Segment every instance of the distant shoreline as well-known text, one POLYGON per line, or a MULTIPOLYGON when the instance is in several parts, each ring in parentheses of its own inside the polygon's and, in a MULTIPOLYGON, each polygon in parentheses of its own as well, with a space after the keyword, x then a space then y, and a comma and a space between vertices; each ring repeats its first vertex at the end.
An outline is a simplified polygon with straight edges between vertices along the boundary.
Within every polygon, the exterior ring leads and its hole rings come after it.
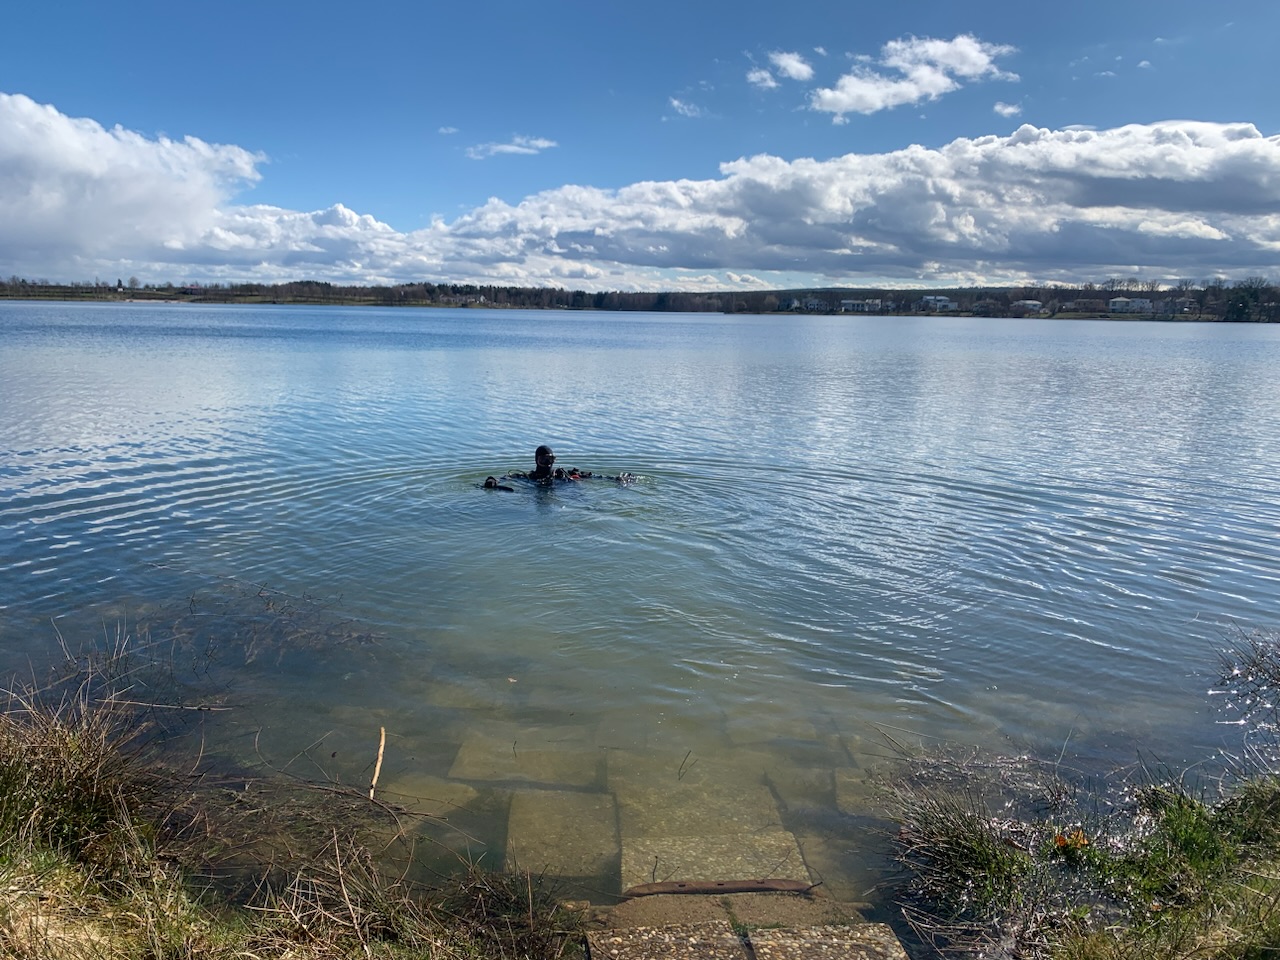
POLYGON ((1263 276, 1232 282, 1219 277, 1198 283, 1185 279, 1170 284, 1113 277, 1101 284, 936 288, 833 287, 796 289, 697 292, 665 291, 634 292, 422 282, 366 286, 305 279, 280 283, 143 283, 136 277, 109 282, 58 283, 12 276, 0 282, 0 300, 124 303, 414 307, 768 315, 788 314, 885 316, 952 315, 969 317, 1244 322, 1280 322, 1280 288, 1263 276))
MULTIPOLYGON (((539 310, 544 311, 604 313, 700 312, 730 314, 728 310, 702 311, 567 306, 562 304, 540 305, 501 303, 449 303, 437 301, 406 301, 391 303, 370 298, 335 298, 329 299, 184 296, 137 297, 60 295, 56 294, 15 296, 0 292, 0 302, 109 304, 148 305, 364 307, 390 307, 413 309, 539 310)), ((1071 312, 1006 314, 1001 316, 988 312, 954 310, 941 312, 901 309, 877 312, 830 310, 752 310, 739 307, 732 314, 760 316, 820 315, 858 317, 898 317, 921 316, 1003 319, 1096 320, 1127 322, 1230 323, 1269 323, 1278 321, 1266 319, 1231 319, 1207 312, 1202 314, 1071 312)))

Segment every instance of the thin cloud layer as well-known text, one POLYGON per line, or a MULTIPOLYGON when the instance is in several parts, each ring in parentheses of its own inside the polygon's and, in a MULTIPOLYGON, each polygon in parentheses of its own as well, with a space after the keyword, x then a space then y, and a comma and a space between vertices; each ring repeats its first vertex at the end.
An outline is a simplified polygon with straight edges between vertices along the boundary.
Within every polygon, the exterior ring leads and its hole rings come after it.
POLYGON ((466 152, 468 157, 475 159, 483 159, 497 155, 511 154, 516 155, 536 155, 548 149, 558 146, 556 141, 543 138, 516 135, 509 141, 504 143, 494 142, 476 145, 468 148, 466 152))
POLYGON ((691 118, 697 118, 703 115, 702 109, 695 104, 673 97, 669 97, 669 104, 675 112, 683 116, 691 118))
POLYGON ((153 138, 66 116, 21 96, 0 96, 0 273, 68 280, 136 275, 145 280, 276 281, 309 278, 361 283, 433 281, 569 286, 590 290, 854 284, 873 281, 1007 283, 1029 279, 1079 281, 1134 274, 1151 278, 1266 275, 1280 257, 1280 137, 1265 137, 1252 125, 1178 121, 1096 130, 1051 130, 1025 125, 1009 135, 962 138, 935 149, 916 146, 885 153, 793 160, 765 154, 724 163, 714 179, 637 182, 613 191, 570 184, 510 203, 495 198, 459 218, 407 233, 339 204, 308 213, 235 201, 260 178, 265 158, 239 147, 153 138))
POLYGON ((996 64, 997 58, 1013 53, 1014 47, 984 42, 971 35, 962 35, 949 40, 913 37, 891 41, 883 46, 879 60, 874 65, 860 64, 839 79, 834 87, 817 89, 810 94, 810 109, 833 114, 833 122, 844 122, 850 113, 868 114, 941 97, 960 88, 963 82, 985 79, 1017 80, 1016 74, 1004 72, 996 64))

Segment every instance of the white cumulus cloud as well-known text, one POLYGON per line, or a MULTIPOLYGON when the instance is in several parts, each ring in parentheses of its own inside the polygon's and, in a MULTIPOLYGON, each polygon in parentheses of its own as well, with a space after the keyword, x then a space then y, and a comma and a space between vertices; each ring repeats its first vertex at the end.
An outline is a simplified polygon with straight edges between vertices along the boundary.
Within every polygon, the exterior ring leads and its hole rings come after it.
POLYGON ((786 78, 807 83, 814 75, 813 67, 798 53, 792 52, 775 51, 769 54, 769 59, 778 73, 786 78))
POLYGON ((0 234, 10 255, 16 250, 32 261, 44 255, 68 262, 114 246, 151 255, 195 245, 219 222, 218 211, 232 196, 259 181, 264 156, 236 146, 211 144, 194 137, 150 139, 118 126, 108 130, 93 120, 67 117, 51 106, 38 104, 24 95, 0 94, 0 234))
POLYGON ((748 82, 757 87, 763 89, 773 89, 779 87, 778 83, 770 71, 764 68, 757 67, 748 71, 747 78, 748 82))
POLYGON ((839 79, 834 87, 816 89, 810 95, 810 109, 833 114, 834 121, 840 122, 850 113, 869 114, 899 106, 933 100, 960 88, 964 82, 985 79, 1017 80, 1017 75, 1001 70, 996 64, 997 58, 1013 53, 1013 47, 985 42, 971 35, 961 35, 949 40, 913 37, 891 41, 882 48, 879 59, 870 63, 863 62, 839 79))
POLYGON ((1022 107, 1017 104, 1009 104, 999 100, 993 107, 994 112, 1003 117, 1009 118, 1020 115, 1022 111, 1022 107))
POLYGON ((937 148, 911 146, 887 152, 793 159, 765 154, 728 161, 711 178, 636 182, 613 190, 568 184, 511 202, 494 199, 451 220, 437 218, 421 230, 403 231, 335 201, 321 210, 295 211, 241 200, 261 177, 264 157, 239 147, 147 136, 74 118, 21 96, 0 96, 0 274, 70 280, 136 275, 145 280, 285 281, 304 277, 365 284, 420 280, 615 289, 747 287, 846 284, 865 278, 982 283, 1097 280, 1135 270, 1153 277, 1262 276, 1274 271, 1280 249, 1280 136, 1264 136, 1253 124, 1176 121, 1102 129, 1047 129, 1025 124, 1011 134, 960 138, 937 148))

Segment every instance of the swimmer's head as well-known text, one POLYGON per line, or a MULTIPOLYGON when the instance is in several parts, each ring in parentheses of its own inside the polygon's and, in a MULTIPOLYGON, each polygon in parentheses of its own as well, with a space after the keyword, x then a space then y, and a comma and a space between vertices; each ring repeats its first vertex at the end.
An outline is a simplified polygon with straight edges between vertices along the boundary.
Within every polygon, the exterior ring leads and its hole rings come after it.
POLYGON ((545 462, 548 465, 554 462, 556 458, 551 448, 545 445, 540 445, 535 451, 535 462, 540 465, 545 462))

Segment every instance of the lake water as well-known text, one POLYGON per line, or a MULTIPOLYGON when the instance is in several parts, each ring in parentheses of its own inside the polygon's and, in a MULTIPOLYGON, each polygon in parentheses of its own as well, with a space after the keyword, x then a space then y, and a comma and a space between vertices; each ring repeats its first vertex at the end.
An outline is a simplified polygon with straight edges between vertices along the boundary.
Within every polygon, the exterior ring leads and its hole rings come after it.
POLYGON ((424 829, 443 851, 575 877, 603 899, 636 882, 725 874, 821 878, 837 896, 864 897, 883 867, 865 779, 902 745, 952 743, 1125 765, 1142 752, 1178 769, 1209 759, 1234 736, 1209 698, 1218 649, 1235 628, 1274 627, 1280 590, 1280 326, 917 318, 607 314, 506 311, 0 303, 0 653, 5 669, 29 672, 59 649, 122 634, 182 639, 174 679, 232 708, 202 717, 208 751, 368 787, 382 728, 387 738, 379 792, 450 820, 424 829), (637 478, 481 490, 485 476, 529 467, 536 444, 553 445, 560 464, 637 478))

